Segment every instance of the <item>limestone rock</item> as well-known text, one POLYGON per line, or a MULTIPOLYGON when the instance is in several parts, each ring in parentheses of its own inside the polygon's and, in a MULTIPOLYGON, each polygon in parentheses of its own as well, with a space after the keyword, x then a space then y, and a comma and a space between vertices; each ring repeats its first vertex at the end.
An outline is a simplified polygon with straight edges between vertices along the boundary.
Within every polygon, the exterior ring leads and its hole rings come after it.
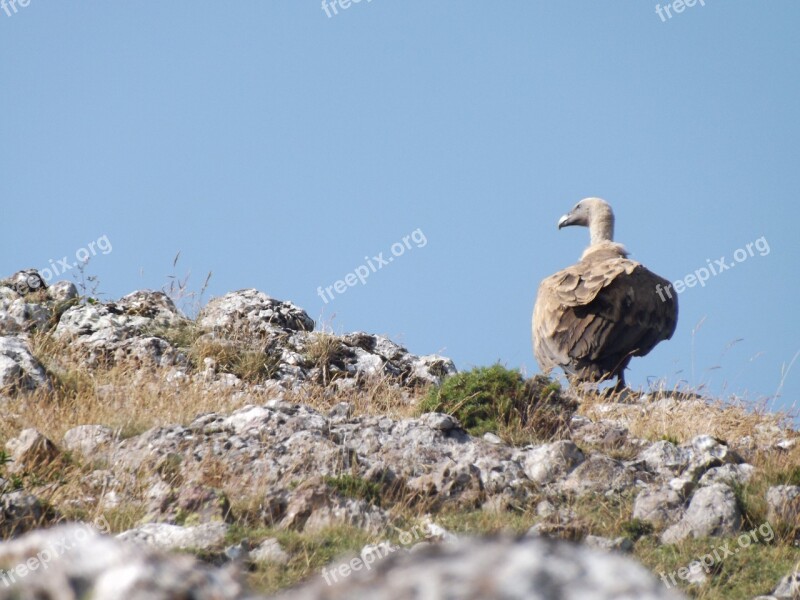
POLYGON ((752 465, 745 463, 740 464, 725 464, 721 466, 712 468, 705 472, 698 482, 700 486, 706 486, 715 483, 725 483, 729 485, 738 485, 742 486, 749 482, 756 470, 752 465))
POLYGON ((99 447, 109 445, 115 438, 113 430, 111 428, 101 425, 82 425, 73 428, 65 432, 63 440, 63 447, 67 450, 80 453, 86 457, 95 458, 99 447))
POLYGON ((195 526, 183 526, 165 523, 148 523, 116 535, 119 540, 141 544, 164 550, 183 550, 188 549, 204 551, 218 550, 223 546, 228 529, 228 525, 221 523, 206 523, 195 526))
POLYGON ((0 537, 5 538, 15 536, 38 527, 45 525, 44 520, 46 513, 44 508, 36 496, 21 490, 0 494, 0 537))
POLYGON ((289 556, 281 546, 277 539, 273 538, 269 538, 260 543, 259 546, 250 551, 248 557, 252 561, 258 563, 271 563, 283 565, 289 562, 289 556))
POLYGON ((775 526, 782 525, 787 525, 796 527, 800 518, 800 486, 778 485, 780 486, 773 486, 768 489, 766 497, 768 510, 767 515, 767 520, 775 526))
POLYGON ((584 538, 583 543, 587 546, 598 550, 619 552, 624 553, 628 553, 632 551, 633 547, 633 542, 628 538, 624 537, 620 537, 612 539, 604 537, 592 535, 589 535, 584 538))
POLYGON ((662 543, 676 543, 690 536, 696 538, 716 536, 729 536, 737 534, 741 527, 742 517, 733 490, 725 484, 713 484, 698 489, 693 496, 685 513, 680 521, 666 530, 661 537, 662 543))
POLYGON ((51 462, 59 456, 60 452, 53 443, 36 429, 31 428, 21 431, 18 436, 7 441, 6 445, 11 461, 7 468, 10 473, 20 473, 31 470, 51 462))
POLYGON ((73 524, 32 532, 18 539, 0 543, 0 563, 10 569, 4 573, 9 585, 0 590, 3 598, 33 598, 49 600, 74 600, 78 598, 91 598, 95 600, 166 600, 172 598, 192 598, 198 600, 238 600, 247 597, 243 583, 233 571, 206 566, 187 554, 169 554, 141 545, 98 534, 96 530, 86 524, 73 524))
POLYGON ((525 473, 529 479, 540 485, 548 484, 565 475, 584 461, 584 455, 572 441, 558 441, 553 443, 544 445, 525 452, 524 461, 525 473))
POLYGON ((10 336, 1 336, 0 341, 0 389, 23 390, 31 390, 41 387, 50 387, 50 381, 42 365, 32 354, 26 341, 20 337, 10 336))
POLYGON ((54 332, 55 337, 69 340, 76 346, 85 350, 90 366, 98 361, 116 361, 132 358, 143 364, 150 364, 163 367, 180 363, 182 357, 164 339, 152 337, 152 332, 160 328, 174 327, 185 321, 171 299, 161 292, 136 291, 116 301, 105 304, 92 304, 73 306, 62 315, 54 332))
POLYGON ((635 481, 635 473, 633 469, 624 465, 619 461, 603 455, 593 455, 574 469, 560 486, 560 490, 582 496, 595 493, 599 494, 618 493, 633 486, 635 481))
POLYGON ((644 489, 638 494, 634 503, 633 518, 639 519, 648 522, 658 529, 662 529, 676 522, 680 517, 683 511, 683 501, 676 491, 667 487, 658 488, 650 487, 644 489))
POLYGON ((266 337, 281 329, 292 331, 312 331, 315 323, 304 311, 290 302, 277 300, 255 289, 247 289, 230 293, 212 300, 199 312, 197 323, 204 329, 222 331, 237 339, 266 337))
POLYGON ((776 600, 797 600, 800 596, 800 572, 794 572, 782 578, 772 593, 772 597, 776 600))
POLYGON ((600 551, 561 541, 538 538, 526 538, 515 540, 504 538, 472 540, 467 538, 448 544, 425 545, 411 553, 395 552, 384 554, 367 569, 364 560, 335 562, 302 587, 278 596, 276 600, 411 600, 427 598, 531 600, 557 598, 604 600, 635 598, 639 600, 664 600, 682 598, 679 594, 667 588, 637 562, 619 554, 600 551))

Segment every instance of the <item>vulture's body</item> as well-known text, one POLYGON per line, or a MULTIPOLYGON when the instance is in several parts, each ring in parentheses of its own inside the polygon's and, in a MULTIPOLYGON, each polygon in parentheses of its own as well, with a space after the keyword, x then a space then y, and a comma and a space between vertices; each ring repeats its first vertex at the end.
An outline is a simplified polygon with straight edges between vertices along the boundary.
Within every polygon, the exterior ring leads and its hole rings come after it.
POLYGON ((561 367, 567 374, 580 381, 598 381, 618 377, 618 385, 624 385, 624 371, 632 357, 647 355, 659 341, 670 339, 677 325, 677 296, 671 292, 669 282, 649 271, 638 262, 628 259, 624 247, 613 242, 613 214, 609 205, 600 199, 590 198, 582 201, 559 221, 559 228, 570 225, 587 225, 590 229, 592 241, 579 262, 543 280, 540 285, 533 315, 534 354, 543 371, 548 372, 555 367, 561 367))

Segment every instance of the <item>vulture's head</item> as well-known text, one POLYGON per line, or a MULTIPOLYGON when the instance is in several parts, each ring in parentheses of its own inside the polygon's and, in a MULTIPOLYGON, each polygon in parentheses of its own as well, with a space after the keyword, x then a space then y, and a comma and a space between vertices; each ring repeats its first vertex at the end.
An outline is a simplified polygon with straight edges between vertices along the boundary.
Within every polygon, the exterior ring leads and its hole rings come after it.
POLYGON ((611 206, 605 201, 599 198, 585 198, 577 203, 570 212, 562 216, 558 222, 558 229, 569 226, 584 226, 590 229, 592 244, 602 241, 613 241, 614 218, 611 206))

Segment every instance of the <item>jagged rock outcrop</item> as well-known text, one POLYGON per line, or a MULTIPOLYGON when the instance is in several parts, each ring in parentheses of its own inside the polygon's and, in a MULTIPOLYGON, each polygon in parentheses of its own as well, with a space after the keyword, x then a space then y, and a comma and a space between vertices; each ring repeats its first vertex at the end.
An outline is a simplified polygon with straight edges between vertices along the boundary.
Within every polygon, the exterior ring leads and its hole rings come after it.
MULTIPOLYGON (((54 337, 81 352, 88 366, 95 367, 127 361, 142 367, 173 368, 170 377, 174 380, 184 379, 194 374, 212 382, 221 380, 226 385, 238 385, 238 378, 210 357, 201 365, 191 366, 190 347, 177 347, 172 338, 182 328, 195 328, 199 344, 213 344, 229 347, 231 351, 263 353, 271 378, 288 388, 296 388, 305 382, 351 386, 366 378, 377 376, 391 377, 399 385, 409 387, 440 382, 446 376, 457 372, 449 359, 435 355, 416 356, 384 337, 358 332, 340 336, 314 331, 315 323, 304 311, 290 302, 277 300, 255 289, 240 290, 212 300, 201 310, 196 321, 190 321, 164 292, 140 290, 111 302, 79 303, 75 285, 62 281, 48 287, 35 270, 26 270, 0 282, 0 334, 19 334, 35 330, 52 330, 54 337)), ((5 367, 0 351, 0 377, 7 371, 10 379, 16 372, 10 364, 5 367)), ((25 379, 27 386, 39 384, 25 379)))
POLYGON ((222 332, 235 339, 253 338, 257 339, 269 337, 279 331, 314 331, 315 324, 305 311, 290 302, 277 300, 255 289, 245 289, 211 300, 198 314, 198 325, 205 329, 222 332))
POLYGON ((188 320, 178 310, 171 299, 162 292, 137 291, 125 296, 118 301, 101 304, 74 305, 62 315, 54 332, 55 338, 68 341, 84 353, 89 364, 116 362, 128 359, 140 364, 163 367, 186 363, 186 358, 164 339, 155 335, 159 330, 177 326, 188 320))

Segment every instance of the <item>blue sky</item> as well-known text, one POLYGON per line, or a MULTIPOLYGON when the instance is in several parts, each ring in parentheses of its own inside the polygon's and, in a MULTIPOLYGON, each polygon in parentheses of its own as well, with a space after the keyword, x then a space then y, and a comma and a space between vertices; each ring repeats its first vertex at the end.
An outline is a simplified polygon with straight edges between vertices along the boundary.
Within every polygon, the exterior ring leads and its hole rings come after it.
MULTIPOLYGON (((462 369, 495 362, 537 373, 530 342, 530 316, 539 280, 577 260, 589 239, 584 228, 555 229, 558 218, 585 195, 607 198, 617 213, 616 238, 650 269, 674 281, 740 249, 762 238, 769 247, 680 295, 680 319, 675 337, 631 364, 628 382, 640 386, 660 378, 756 400, 776 394, 785 367, 800 349, 798 258, 798 140, 800 136, 800 4, 790 0, 755 2, 706 0, 662 22, 652 2, 487 2, 363 0, 328 17, 317 0, 214 2, 31 2, 0 19, 0 196, 3 208, 0 273, 4 276, 24 267, 47 267, 106 235, 113 250, 91 258, 88 268, 109 300, 141 288, 160 289, 172 274, 191 272, 190 287, 199 288, 207 271, 213 271, 208 297, 251 286, 295 303, 336 332, 359 330, 387 334, 417 354, 443 352, 462 369), (317 293, 365 264, 370 275, 325 302, 317 293), (372 257, 389 257, 394 243, 398 256, 378 270, 372 257)), ((784 380, 779 407, 800 401, 800 358, 784 380)))

